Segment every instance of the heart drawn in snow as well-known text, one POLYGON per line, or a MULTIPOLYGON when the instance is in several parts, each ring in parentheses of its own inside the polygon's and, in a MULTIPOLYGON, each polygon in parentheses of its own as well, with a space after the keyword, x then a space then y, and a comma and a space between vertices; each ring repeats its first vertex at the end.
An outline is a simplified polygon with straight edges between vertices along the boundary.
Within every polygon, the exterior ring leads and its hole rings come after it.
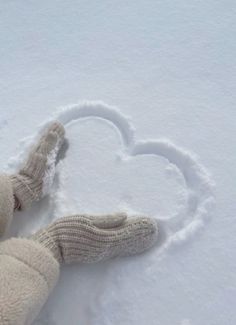
MULTIPOLYGON (((53 117, 61 122, 67 129, 69 144, 68 156, 70 151, 74 162, 71 167, 69 157, 58 164, 57 171, 58 176, 53 192, 48 202, 48 210, 42 222, 51 214, 50 221, 54 218, 70 212, 84 212, 85 206, 92 206, 96 200, 101 203, 104 212, 114 212, 114 210, 126 210, 131 213, 148 214, 159 219, 161 238, 159 245, 159 252, 163 251, 173 243, 181 242, 202 227, 211 209, 214 198, 212 188, 212 183, 205 169, 197 160, 195 156, 167 140, 136 140, 134 128, 130 120, 115 108, 100 102, 86 102, 81 104, 68 107, 57 112, 53 117), (158 212, 142 210, 142 199, 144 200, 147 208, 149 199, 154 191, 155 184, 160 187, 159 193, 161 197, 161 186, 169 184, 169 189, 163 188, 163 192, 168 191, 163 197, 165 207, 161 210, 160 197, 152 197, 152 207, 157 206, 158 212), (93 147, 95 152, 87 150, 85 145, 80 147, 79 141, 88 143, 93 148, 91 144, 99 135, 100 129, 98 119, 102 124, 104 130, 104 121, 108 127, 103 140, 93 147), (116 144, 115 159, 111 168, 111 160, 104 158, 102 153, 114 150, 109 144, 114 137, 114 129, 119 132, 120 142, 116 144), (76 135, 75 130, 81 125, 81 121, 89 121, 94 120, 97 125, 84 124, 84 130, 91 129, 93 135, 80 139, 80 132, 76 135), (155 170, 155 163, 161 174, 153 175, 148 169, 155 170), (136 201, 129 189, 130 185, 138 198, 136 201), (172 172, 168 177, 162 170, 172 172), (132 188, 132 183, 137 178, 136 186, 132 188), (84 155, 88 155, 87 160, 82 159, 84 155), (78 187, 78 194, 72 191, 78 187), (85 204, 75 204, 84 200, 85 204), (131 183, 127 180, 132 177, 131 183), (99 188, 103 189, 100 194, 99 188), (140 175, 144 174, 143 179, 140 175), (141 166, 141 170, 137 169, 141 166)), ((28 229, 35 230, 35 226, 33 221, 28 229)), ((93 206, 90 210, 86 212, 93 212, 93 206)), ((41 214, 43 209, 39 209, 41 214)))

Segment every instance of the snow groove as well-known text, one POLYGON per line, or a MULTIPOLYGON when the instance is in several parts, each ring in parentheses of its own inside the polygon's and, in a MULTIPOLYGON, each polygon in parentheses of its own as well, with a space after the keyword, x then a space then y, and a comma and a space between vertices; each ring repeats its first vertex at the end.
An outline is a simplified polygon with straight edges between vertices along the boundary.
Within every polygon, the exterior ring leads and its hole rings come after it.
POLYGON ((171 164, 175 165, 182 172, 188 191, 188 195, 186 211, 182 216, 177 216, 178 220, 173 221, 169 219, 163 222, 165 235, 163 236, 165 239, 160 245, 160 251, 164 250, 172 243, 180 242, 186 239, 200 228, 204 226, 204 222, 209 214, 214 202, 213 187, 214 185, 206 170, 198 161, 197 157, 193 154, 187 151, 165 139, 161 140, 147 140, 137 141, 135 137, 135 129, 129 118, 122 114, 118 109, 100 102, 85 102, 80 104, 69 106, 60 110, 54 115, 54 119, 61 121, 67 127, 73 121, 79 120, 83 118, 100 118, 113 124, 118 129, 123 143, 124 157, 132 157, 144 155, 154 155, 164 157, 171 164))
POLYGON ((57 113, 55 114, 54 119, 59 120, 64 126, 69 125, 73 121, 88 117, 99 118, 111 122, 115 126, 116 126, 120 133, 124 144, 127 147, 131 145, 134 139, 134 132, 135 130, 130 121, 129 118, 120 113, 120 111, 114 107, 109 106, 99 101, 95 102, 90 102, 86 101, 78 105, 74 105, 63 108, 57 113))
MULTIPOLYGON (((121 139, 123 156, 124 159, 146 155, 153 155, 165 158, 169 164, 173 165, 182 173, 187 190, 187 205, 181 215, 178 214, 165 220, 160 220, 160 227, 162 234, 159 246, 159 252, 163 251, 173 243, 179 243, 187 239, 199 229, 204 226, 205 222, 211 211, 214 204, 213 183, 206 170, 198 160, 198 158, 193 154, 172 143, 168 139, 158 140, 137 140, 135 136, 135 129, 130 119, 121 113, 117 108, 107 105, 102 102, 90 102, 86 101, 79 104, 66 107, 60 109, 53 114, 51 118, 38 127, 39 133, 48 124, 53 120, 59 120, 67 129, 73 121, 74 122, 87 118, 100 119, 113 125, 118 130, 121 139)), ((35 140, 36 136, 31 136, 21 141, 22 151, 18 156, 10 159, 8 167, 16 167, 25 155, 26 148, 30 146, 35 140)), ((57 187, 54 191, 54 195, 51 198, 49 209, 51 214, 58 208, 64 196, 63 190, 60 186, 60 176, 57 180, 57 187)), ((59 165, 59 175, 60 173, 60 163, 59 165)))

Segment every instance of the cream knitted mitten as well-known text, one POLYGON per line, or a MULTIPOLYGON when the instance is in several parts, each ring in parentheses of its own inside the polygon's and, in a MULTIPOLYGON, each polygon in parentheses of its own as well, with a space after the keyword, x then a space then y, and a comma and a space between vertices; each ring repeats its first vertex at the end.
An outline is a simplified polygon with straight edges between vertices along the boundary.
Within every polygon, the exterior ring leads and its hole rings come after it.
POLYGON ((158 233, 157 223, 154 219, 143 217, 133 217, 129 218, 124 214, 115 214, 111 215, 98 216, 82 215, 77 215, 61 218, 53 223, 45 229, 41 230, 30 238, 32 239, 51 251, 55 258, 61 263, 63 262, 67 264, 75 262, 92 263, 106 260, 118 256, 126 256, 140 253, 153 246, 156 241, 158 233))
POLYGON ((20 209, 25 209, 31 206, 32 202, 40 199, 48 193, 52 184, 55 172, 55 167, 57 155, 63 143, 65 131, 63 126, 58 122, 53 122, 45 131, 35 147, 31 151, 27 160, 24 165, 17 174, 10 176, 13 188, 14 195, 16 196, 20 204, 20 209))
POLYGON ((96 262, 108 259, 117 256, 123 256, 143 252, 155 243, 157 236, 157 226, 154 220, 147 218, 126 218, 126 216, 117 214, 113 216, 94 217, 85 215, 79 216, 66 217, 57 221, 45 229, 40 231, 32 237, 28 239, 20 238, 14 238, 4 241, 0 245, 0 325, 13 325, 32 324, 46 301, 50 293, 56 285, 60 271, 60 267, 59 263, 84 262, 96 262))

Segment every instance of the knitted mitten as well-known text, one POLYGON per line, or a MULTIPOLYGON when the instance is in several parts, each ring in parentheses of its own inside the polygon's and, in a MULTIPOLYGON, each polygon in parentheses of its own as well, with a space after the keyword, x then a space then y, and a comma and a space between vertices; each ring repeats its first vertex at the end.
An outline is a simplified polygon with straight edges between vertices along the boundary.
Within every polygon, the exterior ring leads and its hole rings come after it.
POLYGON ((58 152, 64 140, 64 127, 58 122, 53 122, 45 131, 35 147, 31 151, 27 160, 24 165, 17 174, 10 176, 13 188, 14 195, 19 200, 19 209, 25 209, 31 206, 32 202, 40 199, 48 193, 52 184, 55 172, 55 165, 58 152))
POLYGON ((88 215, 77 215, 62 218, 52 224, 45 229, 41 230, 31 237, 32 239, 51 251, 56 259, 61 263, 63 262, 68 264, 74 262, 79 262, 90 263, 102 261, 117 256, 126 256, 143 252, 152 246, 156 242, 158 231, 156 221, 150 218, 138 217, 127 218, 126 214, 115 214, 113 215, 106 215, 97 217, 88 215))
POLYGON ((124 215, 105 216, 96 218, 87 215, 67 217, 57 221, 44 230, 39 232, 29 239, 21 238, 14 238, 0 243, 0 325, 13 325, 32 324, 43 306, 58 280, 60 270, 59 263, 63 262, 67 263, 76 262, 96 262, 116 256, 123 256, 142 252, 154 244, 157 237, 157 226, 154 220, 147 218, 128 218, 124 215))
POLYGON ((8 176, 3 174, 0 174, 0 237, 3 235, 7 227, 11 222, 13 216, 14 204, 14 198, 12 186, 11 182, 8 176))

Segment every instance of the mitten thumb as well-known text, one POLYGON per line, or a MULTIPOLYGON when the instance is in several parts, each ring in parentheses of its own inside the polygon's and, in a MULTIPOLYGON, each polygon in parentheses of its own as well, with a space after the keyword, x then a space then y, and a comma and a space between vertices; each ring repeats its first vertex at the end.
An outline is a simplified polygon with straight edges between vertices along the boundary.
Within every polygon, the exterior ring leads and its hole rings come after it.
POLYGON ((95 216, 88 216, 94 226, 100 229, 111 229, 119 227, 123 225, 127 218, 127 216, 125 213, 121 213, 117 212, 119 213, 110 214, 95 216))

